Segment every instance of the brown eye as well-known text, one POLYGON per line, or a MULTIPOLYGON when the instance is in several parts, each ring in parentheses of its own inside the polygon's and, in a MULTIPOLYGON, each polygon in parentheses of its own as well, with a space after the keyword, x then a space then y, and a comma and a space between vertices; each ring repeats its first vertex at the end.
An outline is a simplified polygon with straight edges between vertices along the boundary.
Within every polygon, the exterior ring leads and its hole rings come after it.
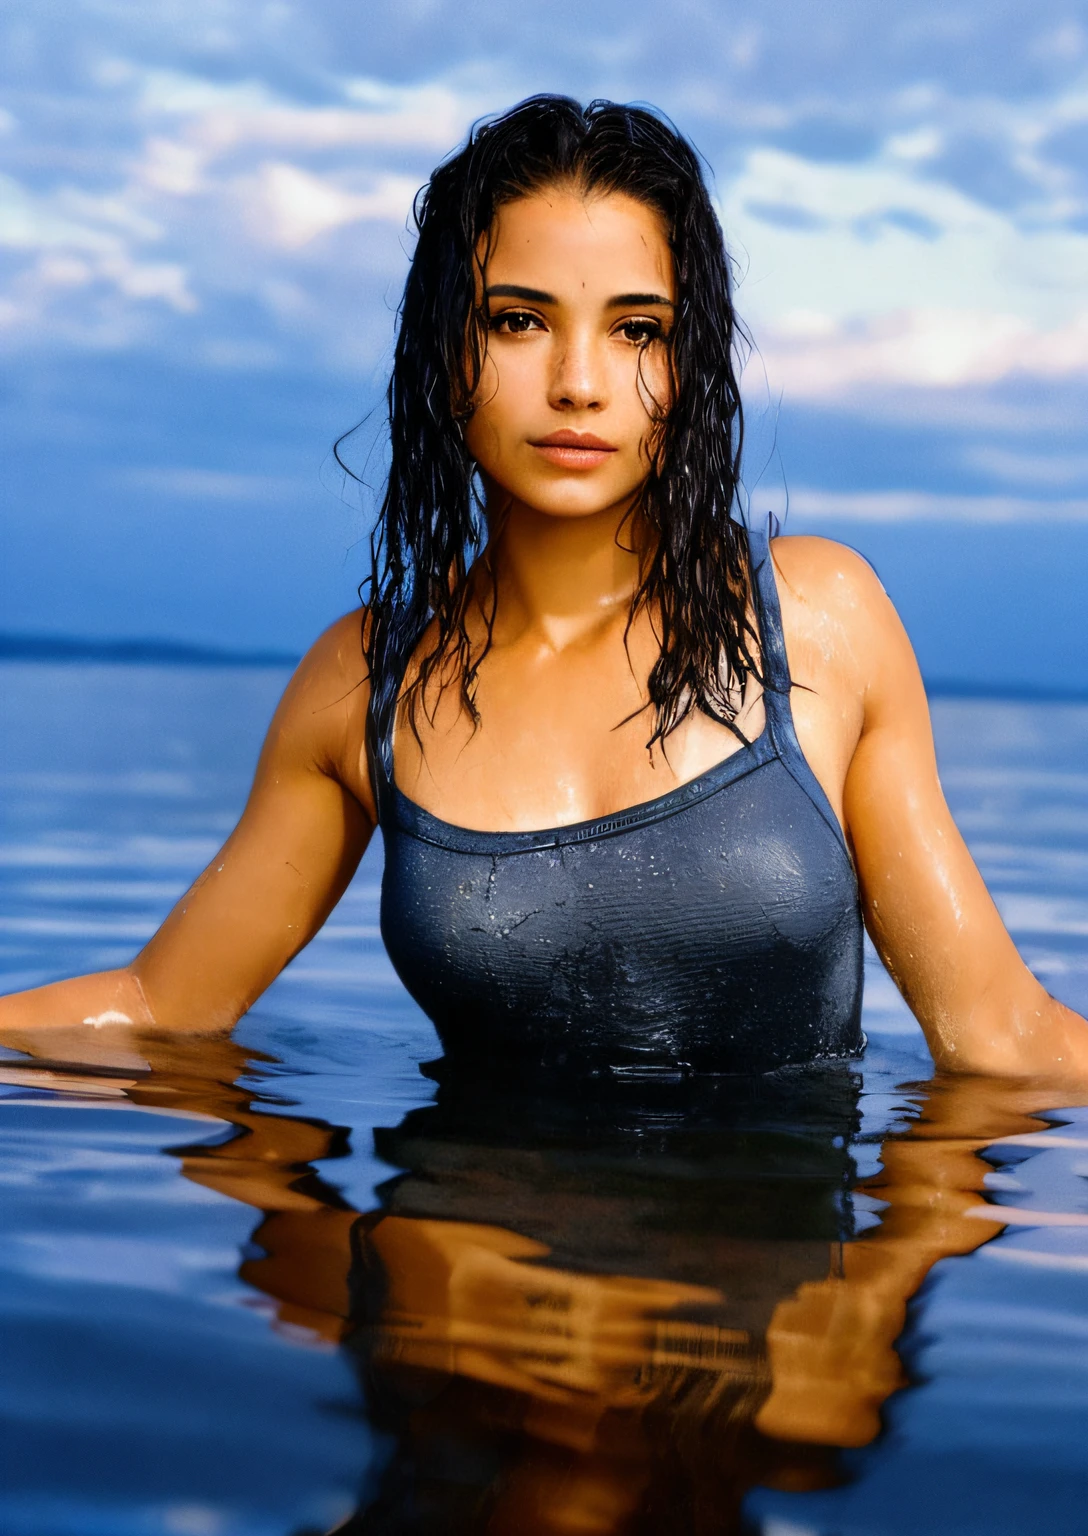
POLYGON ((638 319, 623 322, 619 329, 625 340, 640 346, 644 346, 662 337, 663 333, 660 323, 653 320, 638 319))
POLYGON ((514 311, 507 311, 491 317, 490 322, 490 328, 494 331, 501 334, 524 334, 540 324, 538 317, 528 312, 514 311))

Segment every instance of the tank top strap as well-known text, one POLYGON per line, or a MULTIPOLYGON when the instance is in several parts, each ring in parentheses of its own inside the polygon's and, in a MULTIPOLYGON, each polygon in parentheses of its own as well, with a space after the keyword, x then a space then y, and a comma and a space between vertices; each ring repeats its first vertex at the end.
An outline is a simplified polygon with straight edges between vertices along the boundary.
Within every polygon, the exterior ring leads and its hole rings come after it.
POLYGON ((765 689, 769 696, 764 707, 779 716, 789 715, 789 697, 792 685, 782 627, 780 604, 769 545, 769 529, 748 529, 748 538, 754 602, 758 622, 765 689))
POLYGON ((805 758, 796 734, 791 702, 792 684, 785 644, 779 596, 770 547, 770 528, 748 529, 748 536, 754 602, 759 627, 764 677, 764 706, 768 733, 778 757, 811 799, 839 840, 845 845, 842 827, 823 789, 805 758))

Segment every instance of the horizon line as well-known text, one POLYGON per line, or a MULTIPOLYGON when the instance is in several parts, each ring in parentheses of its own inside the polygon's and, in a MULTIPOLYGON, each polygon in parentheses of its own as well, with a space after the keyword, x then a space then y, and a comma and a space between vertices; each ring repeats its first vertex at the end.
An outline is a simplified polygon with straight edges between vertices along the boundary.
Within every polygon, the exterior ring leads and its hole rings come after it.
MULTIPOLYGON (((185 665, 209 667, 295 667, 301 658, 301 653, 268 649, 236 649, 161 638, 95 638, 49 635, 24 635, 0 632, 0 660, 67 664, 146 665, 185 665)), ((1088 702, 1088 686, 1063 688, 1043 687, 1027 682, 1021 684, 964 679, 923 677, 927 695, 932 698, 994 699, 1020 702, 1065 703, 1088 702)))
POLYGON ((295 666, 300 659, 300 653, 286 650, 233 648, 154 637, 106 638, 8 633, 0 632, 0 660, 86 663, 195 665, 214 666, 295 666))

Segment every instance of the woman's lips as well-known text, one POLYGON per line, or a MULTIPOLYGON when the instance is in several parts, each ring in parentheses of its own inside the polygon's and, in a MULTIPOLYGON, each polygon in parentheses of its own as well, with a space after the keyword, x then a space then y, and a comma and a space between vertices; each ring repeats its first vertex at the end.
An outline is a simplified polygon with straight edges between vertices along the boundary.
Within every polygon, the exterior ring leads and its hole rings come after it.
POLYGON ((617 451, 614 446, 591 434, 562 430, 535 441, 531 445, 543 457, 558 467, 588 470, 596 467, 605 462, 609 456, 617 451))

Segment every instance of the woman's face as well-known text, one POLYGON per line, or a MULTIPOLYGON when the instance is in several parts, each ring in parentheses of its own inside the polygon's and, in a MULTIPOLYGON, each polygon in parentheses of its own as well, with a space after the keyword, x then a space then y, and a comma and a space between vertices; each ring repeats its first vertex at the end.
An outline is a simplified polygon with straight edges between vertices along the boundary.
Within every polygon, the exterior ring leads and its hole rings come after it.
POLYGON ((672 257, 660 215, 623 194, 588 195, 561 187, 546 189, 501 207, 492 226, 490 248, 479 281, 489 323, 486 360, 466 431, 466 441, 483 474, 490 495, 557 517, 580 517, 627 505, 648 476, 657 409, 669 404, 671 377, 667 339, 673 323, 676 288, 672 257))

